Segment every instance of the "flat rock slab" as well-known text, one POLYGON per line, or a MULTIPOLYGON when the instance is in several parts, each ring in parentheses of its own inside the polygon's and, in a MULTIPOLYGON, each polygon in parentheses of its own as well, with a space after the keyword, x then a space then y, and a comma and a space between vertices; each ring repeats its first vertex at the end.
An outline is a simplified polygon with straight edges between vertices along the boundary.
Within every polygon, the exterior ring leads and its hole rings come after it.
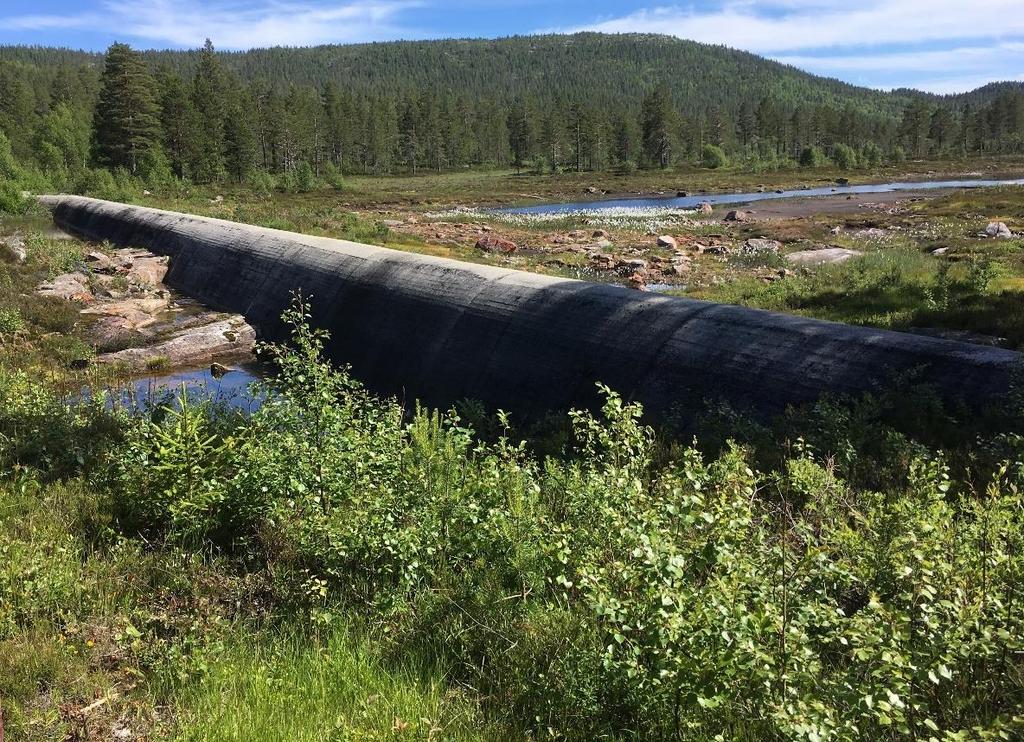
POLYGON ((76 272, 60 275, 48 282, 41 284, 36 291, 39 295, 56 297, 67 300, 79 301, 85 303, 91 302, 95 298, 88 285, 88 275, 76 272))
POLYGON ((96 363, 106 364, 117 363, 144 370, 148 363, 164 358, 174 367, 205 364, 217 358, 236 357, 250 353, 256 340, 255 330, 239 315, 232 315, 202 327, 188 329, 165 340, 143 348, 132 348, 96 356, 96 363))
POLYGON ((164 298, 135 298, 97 304, 85 309, 80 313, 88 315, 98 315, 117 318, 121 320, 120 329, 133 330, 154 324, 158 321, 157 314, 169 309, 169 300, 164 298))
POLYGON ((785 256, 787 261, 795 265, 808 265, 839 264, 863 255, 863 252, 842 248, 824 248, 822 249, 808 250, 791 253, 785 256))

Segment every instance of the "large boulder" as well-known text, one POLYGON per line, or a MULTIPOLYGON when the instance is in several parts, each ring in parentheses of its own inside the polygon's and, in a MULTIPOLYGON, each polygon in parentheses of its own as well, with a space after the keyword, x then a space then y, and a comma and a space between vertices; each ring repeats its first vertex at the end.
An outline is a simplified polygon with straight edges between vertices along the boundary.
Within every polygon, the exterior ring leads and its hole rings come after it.
POLYGON ((991 222, 987 227, 985 231, 988 237, 999 239, 1011 239, 1014 235, 1004 222, 991 222))
POLYGON ((127 270, 128 283, 146 286, 156 286, 162 283, 168 270, 169 259, 165 256, 147 255, 134 258, 127 270))
POLYGON ((519 247, 512 241, 491 235, 485 235, 478 240, 476 244, 476 248, 485 252, 503 254, 510 254, 515 252, 519 247))

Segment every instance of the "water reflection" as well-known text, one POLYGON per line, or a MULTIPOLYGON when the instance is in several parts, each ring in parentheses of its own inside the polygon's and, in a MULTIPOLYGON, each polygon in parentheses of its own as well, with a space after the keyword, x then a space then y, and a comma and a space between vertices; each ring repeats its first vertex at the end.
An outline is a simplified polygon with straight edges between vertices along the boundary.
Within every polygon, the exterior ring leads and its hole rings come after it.
MULTIPOLYGON (((251 412, 259 408, 263 399, 259 394, 254 394, 250 386, 261 378, 261 369, 257 364, 248 363, 230 367, 224 375, 215 374, 210 367, 147 376, 109 385, 104 390, 109 395, 109 404, 141 409, 147 409, 158 406, 178 406, 183 392, 190 401, 210 400, 233 410, 251 412)), ((80 394, 80 398, 90 398, 94 390, 85 387, 80 394)))

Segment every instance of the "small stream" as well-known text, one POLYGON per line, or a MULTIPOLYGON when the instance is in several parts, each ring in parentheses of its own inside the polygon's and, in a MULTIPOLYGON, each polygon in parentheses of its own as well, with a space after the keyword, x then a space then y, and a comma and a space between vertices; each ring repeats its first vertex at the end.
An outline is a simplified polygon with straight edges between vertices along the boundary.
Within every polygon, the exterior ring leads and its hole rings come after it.
POLYGON ((1024 179, 1002 180, 967 179, 961 180, 910 182, 893 182, 878 184, 850 185, 838 185, 790 190, 740 193, 699 194, 682 197, 671 196, 622 198, 549 204, 501 209, 498 213, 515 214, 553 215, 616 209, 669 208, 692 209, 704 202, 712 204, 745 204, 759 201, 853 194, 871 194, 907 191, 924 191, 948 189, 967 189, 1014 185, 1024 185, 1024 179))

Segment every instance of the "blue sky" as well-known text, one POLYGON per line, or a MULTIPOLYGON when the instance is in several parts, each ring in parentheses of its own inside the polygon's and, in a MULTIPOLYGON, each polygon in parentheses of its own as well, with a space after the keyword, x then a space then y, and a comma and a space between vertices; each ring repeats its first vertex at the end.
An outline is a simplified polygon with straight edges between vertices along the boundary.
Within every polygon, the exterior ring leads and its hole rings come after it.
POLYGON ((941 93, 968 90, 994 80, 1024 80, 1024 0, 706 0, 676 3, 653 0, 172 0, 0 0, 0 43, 58 45, 101 50, 117 39, 141 48, 190 48, 210 37, 220 49, 282 45, 289 46, 399 39, 451 37, 486 37, 583 30, 656 32, 748 50, 818 73, 877 88, 910 86, 941 93))

